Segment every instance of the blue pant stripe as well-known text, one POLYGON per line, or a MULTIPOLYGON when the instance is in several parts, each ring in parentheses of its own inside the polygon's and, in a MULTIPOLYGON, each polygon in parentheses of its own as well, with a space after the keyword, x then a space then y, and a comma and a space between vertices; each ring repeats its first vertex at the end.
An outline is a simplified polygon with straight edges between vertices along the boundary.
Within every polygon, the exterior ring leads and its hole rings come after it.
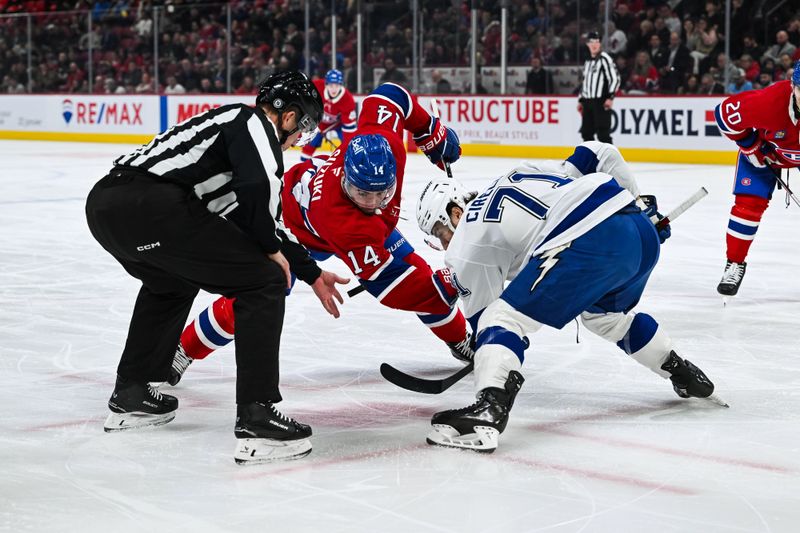
POLYGON ((634 318, 628 331, 623 338, 616 345, 630 355, 637 352, 649 343, 655 334, 658 328, 658 324, 650 315, 643 313, 638 313, 634 318))
POLYGON ((521 364, 524 362, 524 351, 529 345, 526 338, 524 340, 517 335, 499 326, 491 326, 481 331, 478 335, 476 345, 477 349, 484 345, 493 344, 504 346, 513 352, 518 358, 521 364))

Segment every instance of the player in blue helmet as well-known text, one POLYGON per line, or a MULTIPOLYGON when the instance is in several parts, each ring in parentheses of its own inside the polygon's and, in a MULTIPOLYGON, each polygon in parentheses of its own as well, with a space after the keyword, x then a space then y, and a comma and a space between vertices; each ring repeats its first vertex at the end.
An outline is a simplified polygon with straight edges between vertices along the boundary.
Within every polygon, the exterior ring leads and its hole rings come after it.
POLYGON ((376 134, 355 136, 346 149, 344 161, 344 174, 342 178, 342 186, 345 193, 352 202, 362 211, 368 214, 380 214, 380 210, 386 207, 394 195, 396 188, 396 162, 388 142, 383 136, 376 134))
POLYGON ((331 85, 335 84, 340 86, 344 84, 344 80, 343 75, 341 71, 337 69, 331 69, 326 73, 325 78, 325 85, 331 85))
POLYGON ((341 71, 334 69, 328 71, 323 79, 314 80, 314 84, 322 96, 324 109, 322 119, 319 124, 317 134, 303 148, 300 160, 305 161, 311 158, 316 150, 326 139, 333 147, 337 141, 344 145, 352 138, 356 129, 357 120, 356 105, 353 96, 344 86, 344 79, 341 71))

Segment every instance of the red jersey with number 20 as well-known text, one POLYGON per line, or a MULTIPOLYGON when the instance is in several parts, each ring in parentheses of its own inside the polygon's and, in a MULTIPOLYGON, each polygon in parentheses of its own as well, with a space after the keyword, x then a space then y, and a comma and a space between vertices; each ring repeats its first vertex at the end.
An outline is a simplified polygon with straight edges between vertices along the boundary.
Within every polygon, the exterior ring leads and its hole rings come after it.
POLYGON ((722 133, 734 141, 742 140, 754 132, 758 137, 775 145, 776 165, 781 168, 800 167, 800 126, 798 113, 794 108, 797 104, 794 100, 792 86, 790 80, 783 80, 760 90, 746 91, 726 98, 715 110, 715 118, 722 133))

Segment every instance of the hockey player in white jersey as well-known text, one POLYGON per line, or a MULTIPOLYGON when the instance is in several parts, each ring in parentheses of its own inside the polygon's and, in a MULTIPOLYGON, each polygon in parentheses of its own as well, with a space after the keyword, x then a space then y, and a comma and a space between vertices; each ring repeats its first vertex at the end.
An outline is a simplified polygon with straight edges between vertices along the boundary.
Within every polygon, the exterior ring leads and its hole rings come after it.
POLYGON ((477 402, 464 408, 435 413, 428 443, 491 452, 497 447, 499 434, 505 429, 512 404, 524 380, 520 372, 529 336, 545 325, 560 329, 579 315, 586 328, 617 345, 638 362, 670 381, 679 397, 710 397, 715 387, 701 370, 675 353, 671 339, 650 315, 633 310, 658 259, 660 245, 669 235, 669 227, 657 232, 653 222, 659 218, 654 200, 644 213, 636 201, 640 194, 629 167, 612 145, 591 141, 578 146, 572 156, 561 162, 527 162, 493 182, 483 194, 468 193, 454 179, 433 179, 423 190, 416 210, 420 229, 438 239, 446 250, 445 263, 450 270, 452 287, 442 287, 452 298, 461 297, 464 312, 476 332, 475 379, 477 402))

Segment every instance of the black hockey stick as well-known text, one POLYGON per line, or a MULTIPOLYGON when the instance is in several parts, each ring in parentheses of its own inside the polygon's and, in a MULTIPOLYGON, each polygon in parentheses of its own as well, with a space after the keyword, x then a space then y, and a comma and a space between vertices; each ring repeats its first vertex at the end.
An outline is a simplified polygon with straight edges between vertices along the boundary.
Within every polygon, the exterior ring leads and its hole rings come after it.
POLYGON ((388 381, 401 388, 408 390, 425 394, 439 394, 443 392, 459 381, 474 370, 474 363, 471 362, 457 372, 447 377, 440 379, 426 379, 410 375, 403 372, 386 363, 382 363, 380 367, 381 375, 388 381))
POLYGON ((772 165, 768 165, 770 169, 773 173, 779 185, 779 188, 785 189, 787 198, 786 203, 786 207, 788 208, 790 204, 789 199, 791 199, 794 203, 800 207, 800 202, 793 192, 789 187, 788 182, 788 172, 786 180, 783 179, 782 174, 782 169, 772 165))

